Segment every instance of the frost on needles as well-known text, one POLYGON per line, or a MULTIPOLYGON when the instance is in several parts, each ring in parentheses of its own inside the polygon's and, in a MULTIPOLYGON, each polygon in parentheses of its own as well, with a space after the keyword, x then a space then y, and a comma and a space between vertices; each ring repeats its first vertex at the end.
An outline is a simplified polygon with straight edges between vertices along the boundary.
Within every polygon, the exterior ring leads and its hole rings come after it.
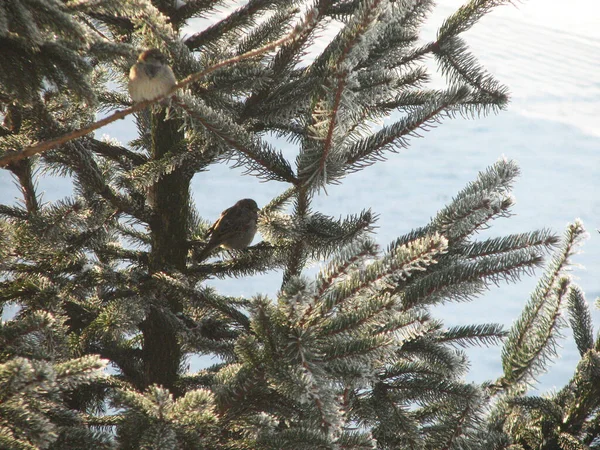
POLYGON ((398 237, 383 251, 373 239, 378 212, 367 208, 336 219, 316 210, 314 199, 359 171, 384 161, 432 128, 456 116, 478 117, 507 107, 508 90, 480 65, 463 34, 485 14, 508 1, 470 0, 444 21, 432 43, 422 41, 421 27, 435 6, 431 0, 252 0, 235 3, 194 0, 176 3, 157 0, 54 1, 6 0, 0 4, 0 168, 13 177, 20 191, 19 202, 0 205, 0 307, 5 314, 0 325, 0 449, 463 449, 598 448, 598 344, 583 291, 566 276, 574 250, 585 234, 581 222, 572 223, 561 241, 548 229, 477 240, 477 232, 510 215, 512 185, 520 171, 514 161, 500 160, 479 174, 427 223, 398 237), (259 222, 262 241, 246 249, 200 260, 211 218, 203 216, 205 200, 216 192, 191 192, 191 179, 199 180, 217 164, 228 164, 273 187, 274 197, 262 205, 259 222), (515 281, 539 268, 547 251, 555 251, 531 298, 509 331, 497 323, 446 327, 434 308, 445 302, 474 300, 491 286, 515 281), (180 84, 170 101, 133 105, 125 90, 128 72, 141 50, 157 47, 166 56, 180 84), (571 381, 562 389, 545 397, 525 395, 537 375, 548 368, 567 318, 581 356, 571 381), (211 279, 241 278, 269 271, 282 276, 276 296, 231 297, 207 285, 211 279), (481 384, 464 382, 470 365, 464 347, 503 344, 497 379, 481 384), (48 175, 62 177, 71 188, 57 201, 44 201, 36 183, 48 175), (121 118, 138 134, 126 144, 91 132, 121 118), (432 89, 427 59, 434 59, 446 85, 432 89), (187 361, 199 357, 215 358, 213 366, 191 373, 187 361), (316 277, 307 277, 305 269, 316 262, 322 267, 316 277), (294 150, 277 148, 285 140, 294 150))

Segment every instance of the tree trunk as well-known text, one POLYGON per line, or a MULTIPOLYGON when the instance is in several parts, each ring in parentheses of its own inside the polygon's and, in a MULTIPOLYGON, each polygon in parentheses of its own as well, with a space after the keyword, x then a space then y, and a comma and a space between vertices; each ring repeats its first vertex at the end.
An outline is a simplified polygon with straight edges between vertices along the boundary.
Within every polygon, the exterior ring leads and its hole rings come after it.
MULTIPOLYGON (((181 167, 164 176, 156 183, 150 187, 148 195, 151 201, 154 214, 150 224, 151 234, 151 246, 149 268, 151 274, 174 269, 179 271, 184 269, 186 263, 188 224, 190 208, 189 201, 189 190, 191 178, 181 167)), ((182 303, 178 295, 156 289, 148 295, 152 305, 149 313, 141 327, 143 335, 143 347, 142 352, 146 385, 157 384, 174 391, 174 387, 181 364, 182 354, 177 338, 177 322, 174 315, 183 311, 182 303)), ((152 112, 152 160, 159 160, 168 154, 184 151, 182 143, 185 135, 180 130, 181 122, 176 120, 165 120, 165 110, 161 108, 161 112, 152 112)))

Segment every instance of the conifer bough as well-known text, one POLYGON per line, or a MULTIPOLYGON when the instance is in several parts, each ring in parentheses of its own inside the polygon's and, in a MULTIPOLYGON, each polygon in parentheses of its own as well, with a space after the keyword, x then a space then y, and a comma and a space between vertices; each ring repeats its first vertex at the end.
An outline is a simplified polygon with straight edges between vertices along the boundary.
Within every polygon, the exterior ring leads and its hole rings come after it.
POLYGON ((449 116, 483 114, 504 108, 508 91, 480 66, 461 35, 502 0, 470 0, 443 23, 434 42, 420 44, 420 28, 435 4, 430 0, 249 0, 233 11, 220 2, 197 0, 180 4, 159 0, 46 1, 6 0, 0 3, 0 111, 0 166, 15 175, 24 203, 0 205, 0 309, 17 308, 16 315, 0 324, 0 448, 87 449, 461 449, 596 448, 600 429, 599 356, 584 293, 564 274, 584 231, 581 222, 572 223, 562 241, 546 229, 478 240, 475 234, 511 212, 511 188, 520 171, 514 162, 500 159, 459 192, 429 223, 403 234, 383 250, 371 239, 378 213, 367 208, 336 219, 318 211, 313 200, 329 186, 382 161, 449 116), (265 201, 257 224, 263 242, 209 259, 199 251, 207 245, 207 198, 221 193, 207 191, 202 176, 216 164, 229 164, 272 186, 275 198, 265 201), (448 301, 471 301, 492 286, 515 281, 542 265, 544 253, 559 247, 523 312, 509 331, 494 323, 446 327, 435 315, 435 307, 448 301), (168 59, 179 83, 161 97, 132 105, 123 88, 135 54, 146 48, 158 48, 168 59), (581 360, 569 385, 545 398, 522 395, 554 355, 566 306, 581 360), (464 381, 469 364, 463 347, 504 343, 496 381, 478 384, 464 381), (236 297, 223 294, 208 283, 215 278, 241 278, 266 272, 281 274, 274 299, 259 294, 236 297), (125 144, 86 135, 126 115, 137 128, 137 138, 125 144), (73 191, 59 201, 42 202, 34 176, 63 175, 73 191), (425 58, 434 57, 447 82, 443 89, 429 89, 425 58), (210 18, 211 24, 189 36, 181 30, 195 17, 210 18), (317 262, 323 266, 314 279, 304 276, 307 265, 317 262), (192 371, 187 364, 207 357, 212 366, 192 371), (167 111, 159 102, 178 93, 167 111), (193 177, 201 189, 190 196, 193 177), (96 115, 117 111, 97 122, 96 115))

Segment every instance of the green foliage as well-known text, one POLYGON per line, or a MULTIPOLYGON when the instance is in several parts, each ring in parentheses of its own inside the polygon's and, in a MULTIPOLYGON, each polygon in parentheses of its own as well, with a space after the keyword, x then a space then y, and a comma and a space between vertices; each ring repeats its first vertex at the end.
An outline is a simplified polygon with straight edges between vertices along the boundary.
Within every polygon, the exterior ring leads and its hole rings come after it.
MULTIPOLYGON (((20 357, 4 358, 0 366, 0 442, 4 449, 64 448, 60 442, 67 442, 70 448, 112 448, 111 439, 106 435, 95 433, 86 426, 83 415, 70 409, 64 404, 63 396, 72 392, 82 385, 90 384, 102 379, 101 371, 106 364, 96 356, 89 355, 84 357, 54 364, 41 360, 20 357)), ((11 337, 15 340, 35 340, 44 328, 42 324, 42 329, 11 337)))
POLYGON ((210 391, 200 389, 188 391, 185 395, 176 400, 168 390, 155 386, 151 386, 143 393, 128 389, 117 389, 115 405, 127 411, 120 420, 123 425, 118 428, 119 438, 133 448, 160 449, 193 448, 202 449, 210 447, 212 441, 216 436, 218 417, 215 413, 214 396, 210 391))
POLYGON ((236 57, 178 92, 166 109, 157 104, 134 115, 139 137, 124 145, 88 135, 47 152, 6 165, 24 194, 22 205, 0 205, 0 309, 16 308, 16 315, 0 324, 0 447, 66 449, 112 448, 183 449, 437 449, 598 448, 599 357, 584 293, 564 275, 583 232, 581 223, 572 224, 524 311, 508 333, 499 324, 471 324, 448 328, 433 315, 435 306, 452 301, 470 301, 493 285, 515 281, 542 265, 543 255, 559 242, 548 229, 479 240, 474 235, 511 211, 511 188, 520 171, 514 162, 500 159, 457 194, 429 223, 398 238, 383 252, 370 237, 378 216, 369 209, 335 219, 313 209, 313 199, 331 185, 407 146, 419 132, 457 114, 475 116, 506 107, 508 91, 482 68, 460 35, 502 0, 471 0, 443 23, 434 42, 418 45, 421 25, 435 5, 429 0, 320 0, 316 1, 250 0, 228 14, 219 14, 224 2, 193 0, 177 6, 166 0, 90 1, 10 0, 0 3, 0 111, 0 157, 89 124, 96 116, 131 104, 124 91, 128 70, 142 48, 157 47, 166 54, 179 80, 236 57), (200 259, 209 223, 195 210, 190 194, 191 179, 224 162, 264 181, 287 184, 284 192, 262 208, 258 224, 264 242, 208 262, 200 259), (526 389, 553 357, 566 306, 581 360, 568 386, 550 396, 526 397, 526 389), (205 286, 208 279, 244 276, 280 270, 284 281, 276 297, 231 298, 205 286), (482 385, 464 382, 469 364, 464 347, 503 343, 503 376, 482 385), (35 176, 50 173, 72 180, 73 194, 57 202, 43 203, 36 189, 35 176), (449 84, 438 90, 428 88, 427 56, 434 57, 449 84), (215 366, 189 374, 185 359, 200 356, 218 357, 215 366), (325 27, 334 25, 336 34, 319 54, 306 58, 325 27), (194 17, 210 17, 212 24, 190 36, 181 35, 182 28, 194 17), (298 148, 292 156, 268 142, 271 135, 286 139, 298 148), (260 47, 291 32, 294 38, 267 53, 260 47), (316 261, 323 267, 314 280, 302 276, 305 268, 316 261), (396 122, 376 125, 396 111, 396 122))
POLYGON ((585 232, 581 223, 577 222, 568 227, 562 248, 554 257, 546 272, 539 282, 524 310, 513 326, 504 347, 502 356, 504 376, 501 382, 503 386, 519 390, 521 383, 526 383, 529 378, 544 370, 550 357, 555 354, 555 341, 564 322, 560 314, 561 308, 566 301, 568 293, 569 279, 563 276, 576 245, 580 242, 585 232))

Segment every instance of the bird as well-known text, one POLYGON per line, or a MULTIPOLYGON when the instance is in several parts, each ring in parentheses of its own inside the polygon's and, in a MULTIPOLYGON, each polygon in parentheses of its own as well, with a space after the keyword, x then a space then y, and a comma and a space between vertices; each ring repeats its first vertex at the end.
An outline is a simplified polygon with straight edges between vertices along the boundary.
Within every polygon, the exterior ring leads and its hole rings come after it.
POLYGON ((198 257, 199 262, 205 260, 215 248, 220 247, 229 250, 240 250, 249 246, 253 240, 257 230, 258 213, 260 209, 254 200, 246 198, 239 201, 229 208, 225 209, 217 220, 209 229, 206 234, 206 238, 210 238, 198 257))
POLYGON ((142 52, 139 56, 136 63, 130 68, 128 88, 130 95, 134 103, 138 103, 147 100, 151 100, 164 95, 168 93, 177 83, 175 76, 164 55, 158 49, 154 48, 142 52))

